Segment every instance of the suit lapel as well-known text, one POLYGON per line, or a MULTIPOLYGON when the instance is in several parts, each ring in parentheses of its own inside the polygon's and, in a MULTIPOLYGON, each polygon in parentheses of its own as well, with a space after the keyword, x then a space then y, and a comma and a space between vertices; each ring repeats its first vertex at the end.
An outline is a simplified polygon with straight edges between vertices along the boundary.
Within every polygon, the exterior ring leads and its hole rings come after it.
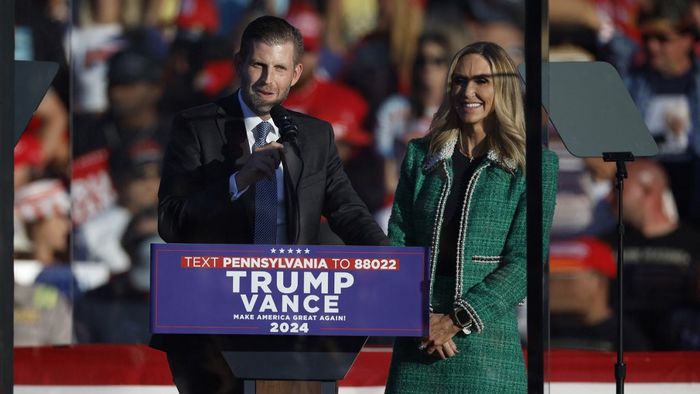
POLYGON ((296 147, 288 143, 284 143, 285 148, 283 154, 284 158, 285 172, 287 172, 290 183, 291 191, 292 189, 295 193, 300 179, 302 166, 302 162, 296 147))
POLYGON ((298 183, 301 175, 302 165, 301 159, 297 150, 298 146, 294 146, 288 143, 284 143, 285 149, 283 154, 283 158, 285 181, 285 199, 287 223, 287 229, 288 239, 290 243, 295 243, 298 236, 299 219, 297 215, 299 214, 299 203, 297 189, 298 183))

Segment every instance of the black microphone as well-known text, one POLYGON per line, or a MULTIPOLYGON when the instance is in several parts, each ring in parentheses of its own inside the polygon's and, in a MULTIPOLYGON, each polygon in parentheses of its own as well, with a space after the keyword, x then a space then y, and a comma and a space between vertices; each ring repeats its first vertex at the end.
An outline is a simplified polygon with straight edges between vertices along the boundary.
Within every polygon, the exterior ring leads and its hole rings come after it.
POLYGON ((272 119, 279 129, 281 137, 278 142, 282 143, 287 142, 294 144, 296 143, 298 132, 298 127, 285 108, 279 105, 276 105, 271 108, 270 113, 272 119))
MULTIPOLYGON (((299 147, 297 143, 298 127, 287 110, 278 104, 272 107, 270 111, 270 115, 273 121, 278 128, 281 136, 278 142, 283 144, 286 143, 291 146, 298 156, 299 163, 303 170, 304 164, 299 147)), ((291 187, 292 191, 289 195, 295 208, 293 211, 297 215, 294 221, 296 224, 295 237, 291 244, 297 244, 301 233, 301 223, 299 198, 297 190, 291 187)), ((284 154, 280 155, 284 166, 288 169, 284 154)))

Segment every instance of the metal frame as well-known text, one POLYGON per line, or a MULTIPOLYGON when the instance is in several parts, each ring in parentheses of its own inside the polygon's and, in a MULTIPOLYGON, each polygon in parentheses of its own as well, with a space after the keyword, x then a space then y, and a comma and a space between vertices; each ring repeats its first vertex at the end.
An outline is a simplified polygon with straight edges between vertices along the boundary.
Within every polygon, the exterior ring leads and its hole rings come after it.
POLYGON ((13 314, 14 296, 13 249, 13 182, 14 120, 14 16, 15 0, 0 0, 0 10, 11 10, 0 13, 0 394, 13 394, 13 314))
POLYGON ((528 300, 527 324, 528 340, 528 393, 547 393, 544 376, 546 362, 545 355, 549 340, 548 265, 543 252, 542 203, 542 167, 541 162, 544 133, 542 109, 546 99, 548 73, 542 71, 548 60, 548 2, 541 0, 525 0, 525 51, 526 85, 525 108, 527 134, 526 138, 527 222, 528 300))
MULTIPOLYGON (((13 224, 12 220, 13 194, 13 141, 14 104, 12 100, 14 85, 14 12, 1 12, 0 17, 0 150, 0 238, 0 315, 0 394, 13 394, 13 290, 14 286, 13 263, 13 224)), ((548 56, 548 12, 546 0, 526 0, 525 56, 527 69, 526 82, 527 87, 525 104, 527 131, 527 172, 528 262, 544 261, 542 246, 542 224, 541 161, 543 82, 541 70, 548 56)), ((545 350, 548 340, 548 299, 546 266, 541 264, 528 264, 528 385, 530 393, 544 393, 545 350)), ((15 10, 15 0, 0 0, 0 10, 15 10)))

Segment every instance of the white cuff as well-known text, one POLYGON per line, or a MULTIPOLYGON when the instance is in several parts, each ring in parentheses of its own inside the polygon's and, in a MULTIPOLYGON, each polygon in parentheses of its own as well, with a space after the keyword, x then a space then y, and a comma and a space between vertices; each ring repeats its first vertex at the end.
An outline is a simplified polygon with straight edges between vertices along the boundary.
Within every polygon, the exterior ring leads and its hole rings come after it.
POLYGON ((250 186, 247 187, 241 191, 238 191, 237 185, 236 182, 236 177, 238 173, 237 171, 236 173, 232 174, 229 179, 229 185, 230 197, 231 201, 235 201, 241 197, 249 188, 250 186))

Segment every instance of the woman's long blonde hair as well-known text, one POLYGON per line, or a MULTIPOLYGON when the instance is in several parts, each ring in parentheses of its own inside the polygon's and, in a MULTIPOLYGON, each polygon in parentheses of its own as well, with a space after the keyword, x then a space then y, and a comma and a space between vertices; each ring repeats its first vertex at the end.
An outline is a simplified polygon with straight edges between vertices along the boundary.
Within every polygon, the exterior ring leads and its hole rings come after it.
POLYGON ((430 143, 430 154, 439 152, 448 141, 459 137, 461 121, 455 112, 451 102, 452 82, 453 74, 457 64, 462 57, 471 54, 477 54, 486 59, 490 66, 493 76, 492 80, 494 85, 494 99, 495 129, 486 130, 486 143, 489 150, 493 150, 504 160, 510 160, 523 170, 525 166, 525 126, 521 83, 516 67, 503 48, 494 43, 486 42, 478 42, 466 46, 456 53, 451 62, 446 83, 443 101, 433 118, 427 137, 430 143))

